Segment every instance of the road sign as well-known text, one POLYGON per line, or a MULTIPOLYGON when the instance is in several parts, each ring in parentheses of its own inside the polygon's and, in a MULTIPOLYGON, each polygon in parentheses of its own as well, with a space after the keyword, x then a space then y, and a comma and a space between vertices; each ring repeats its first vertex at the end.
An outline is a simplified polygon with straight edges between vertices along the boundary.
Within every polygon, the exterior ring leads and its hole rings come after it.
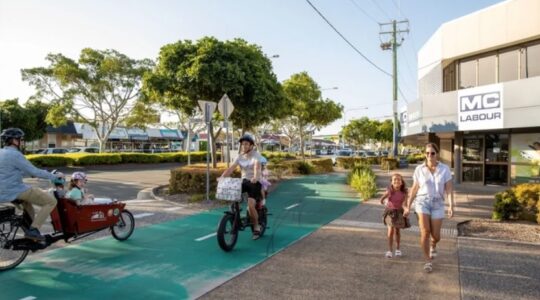
POLYGON ((199 100, 198 101, 199 107, 200 107, 203 113, 204 119, 205 122, 208 123, 211 121, 213 112, 215 111, 216 107, 216 103, 211 101, 199 100))
POLYGON ((234 108, 233 104, 227 94, 224 94, 218 104, 218 109, 225 119, 228 119, 234 110, 234 108))

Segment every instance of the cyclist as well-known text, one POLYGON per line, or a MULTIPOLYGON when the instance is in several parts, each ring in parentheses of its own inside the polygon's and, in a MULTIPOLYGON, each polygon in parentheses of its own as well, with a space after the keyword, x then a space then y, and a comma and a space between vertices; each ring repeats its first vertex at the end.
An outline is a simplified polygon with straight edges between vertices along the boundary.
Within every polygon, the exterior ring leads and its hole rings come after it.
POLYGON ((38 188, 29 186, 23 183, 23 175, 29 175, 36 177, 52 180, 65 176, 59 172, 53 174, 35 167, 28 161, 20 151, 21 143, 24 137, 24 132, 18 128, 9 128, 2 131, 0 135, 1 139, 5 146, 0 151, 0 203, 9 202, 18 199, 23 201, 22 205, 24 209, 30 216, 33 221, 29 228, 24 228, 25 232, 25 237, 37 241, 44 241, 45 237, 40 234, 39 229, 43 224, 56 205, 57 201, 52 195, 38 188), (32 204, 34 204, 42 207, 36 215, 32 204))
POLYGON ((242 193, 248 193, 248 209, 252 224, 254 224, 253 229, 253 240, 260 238, 260 228, 256 206, 262 199, 261 191, 262 187, 260 182, 261 178, 261 164, 260 162, 262 157, 255 148, 255 141, 249 134, 245 134, 239 139, 240 147, 240 154, 233 164, 226 170, 224 172, 218 180, 224 177, 228 177, 239 165, 241 169, 241 176, 243 180, 242 187, 242 193))

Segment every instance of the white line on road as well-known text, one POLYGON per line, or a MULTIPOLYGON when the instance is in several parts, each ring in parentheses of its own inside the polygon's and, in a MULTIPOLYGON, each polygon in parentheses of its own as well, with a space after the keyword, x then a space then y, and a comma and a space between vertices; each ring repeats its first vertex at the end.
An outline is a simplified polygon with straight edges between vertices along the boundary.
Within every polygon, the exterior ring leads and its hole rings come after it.
POLYGON ((19 299, 22 300, 31 300, 38 299, 36 297, 32 296, 28 296, 24 298, 19 299))
POLYGON ((171 211, 183 209, 182 207, 172 207, 164 209, 166 211, 171 211))
POLYGON ((211 233, 213 234, 209 234, 205 236, 195 239, 195 241, 199 241, 197 242, 205 240, 214 236, 216 236, 216 233, 211 233))
POLYGON ((150 216, 154 215, 154 213, 142 213, 138 214, 135 214, 134 217, 135 218, 137 219, 150 216))
POLYGON ((122 201, 129 204, 144 203, 154 202, 157 200, 125 200, 127 201, 122 201))
POLYGON ((298 203, 294 204, 285 208, 285 210, 287 210, 291 209, 300 205, 301 204, 298 203))

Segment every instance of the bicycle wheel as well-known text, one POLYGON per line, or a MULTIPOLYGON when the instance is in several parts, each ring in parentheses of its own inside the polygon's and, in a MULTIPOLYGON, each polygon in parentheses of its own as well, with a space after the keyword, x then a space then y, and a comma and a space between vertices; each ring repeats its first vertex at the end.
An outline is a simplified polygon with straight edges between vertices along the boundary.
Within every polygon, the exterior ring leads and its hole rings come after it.
POLYGON ((127 210, 122 210, 119 221, 115 225, 110 227, 112 236, 119 241, 123 241, 128 239, 134 231, 135 223, 132 213, 127 210))
POLYGON ((222 249, 227 252, 231 251, 234 247, 237 241, 238 235, 238 230, 235 223, 234 215, 229 214, 225 214, 220 221, 217 232, 217 237, 218 243, 221 248, 222 249))
POLYGON ((14 268, 20 264, 25 259, 28 254, 29 250, 13 250, 13 247, 11 243, 14 239, 19 239, 24 237, 24 233, 22 233, 22 230, 17 230, 16 232, 12 232, 12 229, 11 222, 7 221, 7 222, 0 223, 0 271, 5 271, 14 268))

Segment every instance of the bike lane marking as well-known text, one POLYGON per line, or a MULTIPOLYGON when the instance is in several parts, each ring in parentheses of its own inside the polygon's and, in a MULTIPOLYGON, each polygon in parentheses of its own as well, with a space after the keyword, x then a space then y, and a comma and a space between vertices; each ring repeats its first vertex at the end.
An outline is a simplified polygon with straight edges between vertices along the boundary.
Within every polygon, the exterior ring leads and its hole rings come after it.
POLYGON ((36 297, 32 296, 28 296, 20 299, 21 300, 33 300, 38 299, 36 297))
POLYGON ((133 215, 135 219, 138 219, 154 215, 154 213, 141 213, 133 215))
POLYGON ((300 205, 301 204, 297 203, 295 204, 294 204, 285 208, 285 210, 289 210, 300 205))
POLYGON ((253 241, 250 234, 240 232, 235 250, 227 253, 220 249, 215 239, 208 238, 200 242, 194 240, 215 231, 224 211, 224 207, 168 222, 137 228, 129 240, 121 242, 108 238, 90 241, 38 254, 30 258, 16 269, 8 272, 0 273, 0 281, 3 287, 3 295, 9 299, 20 299, 30 291, 40 299, 62 298, 68 295, 78 299, 115 298, 146 299, 150 298, 165 299, 195 298, 262 262, 340 216, 358 203, 356 195, 345 186, 343 176, 330 176, 325 182, 317 181, 317 193, 313 184, 314 175, 285 181, 271 194, 267 202, 270 214, 269 223, 270 227, 261 239, 253 241), (283 209, 297 203, 301 204, 300 209, 288 210, 283 209))
POLYGON ((217 233, 213 233, 209 234, 205 236, 195 239, 196 242, 197 240, 197 242, 205 240, 217 235, 217 233))

